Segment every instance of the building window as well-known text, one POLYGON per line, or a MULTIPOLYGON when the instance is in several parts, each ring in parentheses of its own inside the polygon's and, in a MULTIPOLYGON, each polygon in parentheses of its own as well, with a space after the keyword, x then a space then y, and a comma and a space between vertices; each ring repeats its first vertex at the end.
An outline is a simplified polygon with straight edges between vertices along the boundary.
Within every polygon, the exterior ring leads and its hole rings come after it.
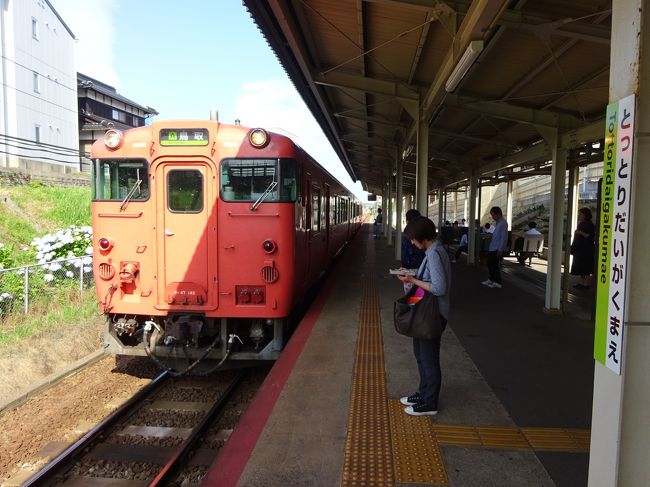
POLYGON ((36 93, 40 93, 40 79, 38 74, 39 73, 33 72, 33 91, 36 93))
POLYGON ((115 109, 112 109, 112 119, 118 121, 122 122, 126 122, 126 115, 125 113, 115 109))
POLYGON ((35 142, 40 143, 41 141, 41 129, 40 125, 35 125, 35 142))
POLYGON ((32 37, 36 40, 40 39, 39 38, 38 20, 34 18, 32 18, 32 37))

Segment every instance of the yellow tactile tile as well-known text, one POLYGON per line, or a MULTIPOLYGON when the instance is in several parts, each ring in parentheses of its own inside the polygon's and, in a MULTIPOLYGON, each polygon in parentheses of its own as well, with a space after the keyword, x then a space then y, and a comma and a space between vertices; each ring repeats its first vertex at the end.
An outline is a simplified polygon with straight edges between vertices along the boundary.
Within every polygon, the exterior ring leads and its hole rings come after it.
POLYGON ((421 483, 426 484, 447 485, 448 481, 432 423, 428 417, 416 417, 405 414, 402 406, 398 400, 390 400, 390 414, 393 448, 393 454, 396 482, 400 484, 416 484, 421 483))
POLYGON ((388 404, 385 380, 383 346, 379 308, 376 292, 372 283, 366 283, 360 312, 351 400, 348 421, 348 435, 346 441, 343 478, 341 483, 342 487, 363 486, 374 487, 393 486, 395 481, 392 456, 388 404))
POLYGON ((478 427, 466 425, 434 424, 433 426, 437 440, 441 444, 446 444, 460 446, 472 446, 502 449, 528 449, 558 451, 570 451, 574 452, 589 451, 590 434, 588 430, 554 428, 528 428, 485 426, 478 427))
POLYGON ((590 432, 587 430, 550 428, 522 428, 522 432, 526 437, 532 448, 539 450, 568 451, 589 451, 590 443, 590 432))

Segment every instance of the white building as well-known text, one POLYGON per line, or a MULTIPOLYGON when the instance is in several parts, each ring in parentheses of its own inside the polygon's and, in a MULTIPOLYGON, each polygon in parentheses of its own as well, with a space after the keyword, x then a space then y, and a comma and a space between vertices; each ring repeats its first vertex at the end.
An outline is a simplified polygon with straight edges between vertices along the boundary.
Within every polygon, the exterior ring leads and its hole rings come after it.
POLYGON ((2 83, 0 94, 0 167, 25 169, 31 172, 70 172, 78 170, 78 131, 77 82, 74 61, 74 35, 55 10, 48 0, 0 0, 0 43, 1 53, 0 76, 2 83))

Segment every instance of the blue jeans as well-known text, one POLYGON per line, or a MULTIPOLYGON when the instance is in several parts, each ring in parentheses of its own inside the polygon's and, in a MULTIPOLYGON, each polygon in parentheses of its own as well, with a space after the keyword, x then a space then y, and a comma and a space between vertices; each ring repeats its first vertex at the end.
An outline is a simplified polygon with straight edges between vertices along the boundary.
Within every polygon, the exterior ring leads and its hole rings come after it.
MULTIPOLYGON (((440 347, 441 339, 437 338, 428 340, 424 339, 413 338, 413 348, 418 367, 420 378, 420 382, 418 391, 424 402, 435 409, 438 409, 438 400, 441 387, 440 347)), ((441 316, 444 331, 447 320, 441 316)))

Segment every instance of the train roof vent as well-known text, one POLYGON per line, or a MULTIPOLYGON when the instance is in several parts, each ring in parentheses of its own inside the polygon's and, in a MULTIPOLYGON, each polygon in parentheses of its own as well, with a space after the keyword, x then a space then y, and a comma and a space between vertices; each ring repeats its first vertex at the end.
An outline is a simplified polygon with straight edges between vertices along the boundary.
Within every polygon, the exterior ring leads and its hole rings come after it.
POLYGON ((272 283, 278 280, 279 276, 279 271, 273 266, 268 265, 262 268, 261 274, 262 280, 266 283, 272 283))

